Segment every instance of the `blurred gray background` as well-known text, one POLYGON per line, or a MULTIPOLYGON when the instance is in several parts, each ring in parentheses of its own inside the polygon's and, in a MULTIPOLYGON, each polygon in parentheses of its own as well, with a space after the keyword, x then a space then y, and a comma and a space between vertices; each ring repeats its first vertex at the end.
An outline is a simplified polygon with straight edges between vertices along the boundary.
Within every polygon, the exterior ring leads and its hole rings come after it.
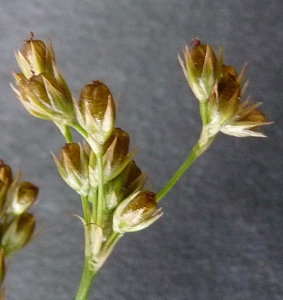
POLYGON ((12 0, 1 2, 0 63, 1 77, 0 157, 15 170, 22 168, 23 180, 29 180, 40 186, 40 196, 33 210, 38 220, 37 234, 33 242, 15 256, 10 265, 7 278, 7 300, 67 300, 74 298, 81 272, 84 241, 82 223, 70 214, 81 212, 80 202, 76 194, 66 186, 57 173, 50 152, 58 153, 64 141, 54 124, 31 117, 16 99, 9 85, 13 80, 10 70, 18 70, 13 51, 22 47, 23 40, 33 31, 36 38, 44 40, 52 38, 58 65, 74 95, 78 96, 81 88, 95 78, 102 80, 109 86, 118 104, 118 125, 130 134, 132 147, 139 146, 136 162, 149 176, 149 183, 156 192, 161 188, 183 161, 198 138, 200 127, 198 104, 189 89, 177 60, 177 54, 196 37, 218 49, 222 44, 225 64, 232 64, 239 71, 247 60, 248 66, 246 76, 250 81, 248 92, 256 101, 263 102, 262 110, 274 124, 263 129, 268 139, 249 138, 239 139, 220 134, 210 148, 191 168, 161 203, 165 215, 151 227, 141 232, 125 235, 95 280, 89 299, 147 300, 268 299, 283 299, 283 142, 283 75, 283 8, 281 0, 212 1, 208 0, 150 1, 110 0, 60 1, 12 0))

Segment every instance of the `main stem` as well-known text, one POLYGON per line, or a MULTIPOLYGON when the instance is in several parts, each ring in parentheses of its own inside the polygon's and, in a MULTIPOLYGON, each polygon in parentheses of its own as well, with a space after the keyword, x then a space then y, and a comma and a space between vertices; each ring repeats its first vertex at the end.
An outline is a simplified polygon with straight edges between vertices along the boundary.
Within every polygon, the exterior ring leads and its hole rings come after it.
POLYGON ((83 270, 80 283, 78 288, 77 293, 75 300, 87 300, 90 288, 92 284, 94 278, 96 274, 96 272, 93 272, 91 266, 91 257, 85 257, 84 260, 83 270))

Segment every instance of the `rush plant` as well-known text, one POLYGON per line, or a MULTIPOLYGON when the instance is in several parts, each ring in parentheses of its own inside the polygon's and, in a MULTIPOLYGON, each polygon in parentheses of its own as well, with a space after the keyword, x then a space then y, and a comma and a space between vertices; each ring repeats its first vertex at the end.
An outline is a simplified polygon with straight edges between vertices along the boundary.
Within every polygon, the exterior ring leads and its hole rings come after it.
MULTIPOLYGON (((250 98, 242 102, 243 95, 246 85, 243 81, 244 69, 238 74, 232 66, 224 64, 222 49, 217 56, 211 46, 201 43, 197 38, 190 46, 185 48, 183 56, 179 60, 186 79, 199 104, 202 123, 199 139, 180 167, 166 184, 158 192, 150 191, 146 184, 146 175, 133 159, 136 149, 129 149, 129 134, 120 128, 115 127, 116 112, 114 99, 106 84, 96 79, 82 88, 79 99, 73 97, 57 66, 51 41, 46 43, 35 39, 33 34, 25 41, 21 51, 14 52, 20 69, 20 73, 13 73, 16 85, 12 87, 19 101, 31 115, 54 123, 59 129, 65 140, 59 156, 52 155, 62 179, 79 195, 82 207, 82 215, 74 212, 82 222, 85 235, 84 263, 81 280, 77 291, 76 300, 87 300, 90 287, 94 278, 112 251, 119 239, 126 233, 145 229, 163 215, 158 203, 171 189, 189 167, 210 145, 219 132, 237 137, 265 137, 263 133, 257 130, 263 125, 270 124, 258 108, 261 103, 253 103, 250 98), (77 131, 81 137, 81 141, 73 141, 72 130, 77 131)), ((27 207, 33 202, 37 189, 29 184, 19 184, 17 177, 14 184, 3 163, 0 167, 1 193, 4 200, 2 218, 6 218, 6 214, 12 214, 17 219, 24 214, 27 207), (19 206, 20 200, 17 191, 23 186, 33 195, 25 198, 27 204, 19 206), (9 184, 16 187, 7 190, 9 184)), ((19 238, 15 237, 13 221, 8 229, 2 229, 0 258, 6 257, 11 251, 25 245, 33 230, 34 223, 30 220, 26 222, 26 233, 19 238)))

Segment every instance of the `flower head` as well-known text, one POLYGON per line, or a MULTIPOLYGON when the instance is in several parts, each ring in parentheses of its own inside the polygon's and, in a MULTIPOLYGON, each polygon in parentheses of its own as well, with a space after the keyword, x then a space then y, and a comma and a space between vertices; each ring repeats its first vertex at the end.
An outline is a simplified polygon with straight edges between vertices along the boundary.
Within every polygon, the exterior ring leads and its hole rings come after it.
POLYGON ((210 96, 212 91, 220 76, 221 71, 222 59, 222 51, 221 51, 218 59, 213 50, 210 46, 205 44, 201 44, 199 40, 195 40, 191 51, 187 46, 184 52, 185 64, 179 56, 179 61, 181 65, 186 78, 191 88, 197 99, 201 102, 206 102, 210 96))
POLYGON ((80 98, 78 103, 74 102, 74 106, 76 111, 76 116, 78 121, 81 126, 88 134, 88 142, 95 153, 101 153, 103 150, 103 146, 104 144, 110 136, 114 128, 115 116, 115 106, 113 98, 107 86, 103 83, 99 81, 93 81, 92 83, 85 86, 81 91, 80 98))
POLYGON ((40 40, 34 40, 34 36, 31 32, 30 38, 25 41, 21 51, 15 51, 15 56, 19 66, 24 76, 28 79, 34 75, 37 75, 44 72, 49 73, 53 75, 54 54, 51 42, 47 45, 40 40))
POLYGON ((163 215, 159 208, 158 210, 154 192, 136 192, 124 200, 119 204, 114 212, 113 217, 113 227, 114 231, 121 233, 128 232, 132 232, 136 231, 141 230, 149 226, 160 217, 163 215))
POLYGON ((6 207, 6 213, 16 215, 20 215, 24 213, 29 207, 33 205, 35 201, 38 194, 38 187, 33 184, 29 182, 23 181, 25 182, 20 182, 20 174, 19 172, 16 176, 7 193, 7 197, 5 205, 6 207))
POLYGON ((75 118, 75 114, 73 108, 73 102, 70 93, 66 90, 64 85, 60 84, 53 76, 48 73, 42 73, 38 75, 34 75, 28 79, 23 77, 18 83, 18 90, 12 86, 12 87, 20 101, 30 114, 41 119, 51 120, 63 124, 71 124, 75 118))
POLYGON ((3 235, 1 239, 1 247, 3 248, 5 257, 22 248, 29 242, 32 235, 34 231, 36 222, 34 216, 28 212, 24 212, 24 213, 15 217, 9 225, 3 235))
POLYGON ((265 117, 261 111, 256 108, 261 104, 259 103, 251 104, 249 99, 241 104, 241 100, 243 92, 241 85, 244 73, 244 67, 239 77, 233 67, 223 65, 221 76, 211 95, 207 104, 209 120, 209 124, 208 125, 210 134, 213 135, 220 131, 226 134, 238 137, 248 137, 246 136, 264 137, 265 135, 254 130, 260 126, 270 124, 270 122, 265 122, 265 117))
POLYGON ((73 101, 68 87, 64 79, 60 73, 55 63, 55 59, 51 42, 50 41, 47 45, 40 40, 35 40, 32 32, 30 39, 26 40, 21 51, 16 51, 15 56, 22 73, 13 73, 18 89, 12 86, 18 98, 29 113, 36 117, 54 121, 58 126, 69 125, 74 121, 75 115, 73 108, 73 101))

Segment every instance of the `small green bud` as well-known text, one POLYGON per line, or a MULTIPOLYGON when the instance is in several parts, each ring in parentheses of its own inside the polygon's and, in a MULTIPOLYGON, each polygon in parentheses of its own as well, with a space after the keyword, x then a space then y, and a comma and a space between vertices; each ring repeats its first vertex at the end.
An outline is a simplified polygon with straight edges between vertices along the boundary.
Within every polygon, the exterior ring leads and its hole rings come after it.
POLYGON ((160 209, 157 209, 157 205, 154 193, 150 192, 138 192, 131 195, 119 204, 114 212, 113 217, 113 230, 120 233, 131 232, 141 230, 151 225, 155 221, 162 215, 160 209))
POLYGON ((201 102, 206 102, 209 98, 216 83, 217 83, 221 73, 222 57, 222 51, 220 50, 219 58, 217 58, 213 50, 210 46, 205 44, 201 44, 199 40, 196 41, 190 51, 188 47, 186 47, 184 52, 185 64, 180 57, 178 58, 186 78, 191 88, 197 99, 201 102))
POLYGON ((35 219, 33 215, 25 211, 24 213, 14 218, 7 229, 4 233, 1 240, 1 246, 4 250, 4 258, 10 255, 14 252, 24 247, 30 240, 35 228, 35 219))
POLYGON ((75 114, 73 108, 73 103, 69 92, 65 90, 65 86, 60 84, 53 76, 48 73, 42 73, 38 75, 35 75, 28 79, 24 78, 18 82, 18 90, 12 87, 16 94, 18 98, 29 113, 36 117, 57 122, 61 124, 71 124, 75 118, 75 114))
POLYGON ((22 50, 15 52, 15 56, 19 66, 25 77, 28 79, 34 75, 37 75, 44 72, 51 73, 49 74, 53 75, 53 64, 54 56, 52 46, 50 42, 47 46, 40 40, 34 40, 32 32, 30 38, 30 39, 25 41, 22 50))
POLYGON ((82 147, 78 144, 74 143, 68 143, 61 149, 60 154, 60 161, 53 155, 54 160, 61 176, 67 184, 81 195, 87 195, 89 191, 88 166, 88 158, 82 147))
POLYGON ((82 89, 80 97, 79 103, 74 103, 75 106, 77 119, 82 128, 88 133, 89 139, 87 140, 91 147, 93 151, 97 154, 103 152, 103 145, 107 140, 113 131, 115 118, 115 107, 113 99, 111 94, 107 86, 103 83, 99 81, 93 81, 92 83, 87 85, 82 89))
POLYGON ((34 203, 36 198, 38 194, 38 187, 29 182, 18 182, 19 177, 18 179, 17 176, 15 180, 8 191, 7 196, 7 207, 6 212, 15 215, 19 215, 23 213, 34 203))

